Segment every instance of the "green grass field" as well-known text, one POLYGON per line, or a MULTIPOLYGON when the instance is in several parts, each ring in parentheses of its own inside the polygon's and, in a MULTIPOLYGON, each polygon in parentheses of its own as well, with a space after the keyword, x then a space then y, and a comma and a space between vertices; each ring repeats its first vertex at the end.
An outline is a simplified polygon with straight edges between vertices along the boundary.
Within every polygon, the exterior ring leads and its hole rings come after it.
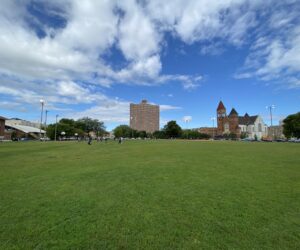
POLYGON ((300 249, 300 145, 287 143, 202 142, 198 141, 130 141, 118 146, 117 142, 101 143, 94 143, 90 146, 83 142, 34 142, 4 143, 0 144, 0 249, 7 249, 300 249))

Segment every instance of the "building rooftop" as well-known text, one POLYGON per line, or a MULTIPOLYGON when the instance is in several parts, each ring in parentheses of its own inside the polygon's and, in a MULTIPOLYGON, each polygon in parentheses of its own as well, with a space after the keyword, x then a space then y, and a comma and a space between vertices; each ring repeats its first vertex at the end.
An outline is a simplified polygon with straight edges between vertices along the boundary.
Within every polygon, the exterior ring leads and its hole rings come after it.
POLYGON ((222 101, 220 101, 218 107, 217 106, 217 111, 221 110, 225 110, 226 109, 222 101))
POLYGON ((256 120, 258 116, 258 115, 253 116, 249 116, 247 113, 245 116, 239 116, 238 118, 239 120, 239 124, 242 125, 253 125, 256 120))
POLYGON ((229 115, 230 116, 236 115, 237 117, 238 113, 237 112, 233 107, 229 115))
POLYGON ((7 127, 13 128, 21 131, 25 133, 46 133, 46 131, 42 130, 41 130, 38 128, 29 126, 19 125, 4 125, 7 127))

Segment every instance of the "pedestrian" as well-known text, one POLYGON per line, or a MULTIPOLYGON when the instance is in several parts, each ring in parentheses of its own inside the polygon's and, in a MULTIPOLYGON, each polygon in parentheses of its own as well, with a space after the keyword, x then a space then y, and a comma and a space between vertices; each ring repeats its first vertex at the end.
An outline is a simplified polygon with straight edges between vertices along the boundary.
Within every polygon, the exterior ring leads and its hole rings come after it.
POLYGON ((89 134, 88 141, 88 145, 91 145, 92 139, 92 138, 89 134))
POLYGON ((123 143, 122 142, 122 137, 120 137, 118 141, 119 144, 123 143))

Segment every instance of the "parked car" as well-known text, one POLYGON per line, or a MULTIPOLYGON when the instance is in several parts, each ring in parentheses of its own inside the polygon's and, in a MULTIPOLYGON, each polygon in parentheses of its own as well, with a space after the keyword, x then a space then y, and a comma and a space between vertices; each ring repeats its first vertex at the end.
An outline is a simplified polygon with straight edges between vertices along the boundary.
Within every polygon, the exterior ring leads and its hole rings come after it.
POLYGON ((50 141, 50 138, 46 137, 42 137, 41 139, 40 137, 40 141, 50 141))

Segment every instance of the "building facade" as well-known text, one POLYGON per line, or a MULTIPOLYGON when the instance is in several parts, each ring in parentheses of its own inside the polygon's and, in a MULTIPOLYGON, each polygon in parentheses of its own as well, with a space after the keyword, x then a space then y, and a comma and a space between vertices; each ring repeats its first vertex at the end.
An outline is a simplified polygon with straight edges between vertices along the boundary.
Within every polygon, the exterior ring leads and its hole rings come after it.
POLYGON ((285 137, 283 133, 283 126, 281 125, 277 125, 279 126, 270 126, 268 129, 268 136, 274 139, 285 139, 285 137))
POLYGON ((0 136, 1 138, 0 139, 4 137, 5 127, 5 121, 7 119, 1 116, 0 117, 0 136))
POLYGON ((40 123, 38 122, 33 122, 24 120, 17 118, 13 118, 11 119, 7 119, 6 121, 6 125, 13 125, 11 126, 16 125, 27 126, 31 127, 40 128, 40 123))
POLYGON ((139 104, 135 104, 131 103, 130 106, 130 127, 138 131, 145 131, 148 133, 152 133, 159 130, 159 106, 157 105, 152 105, 147 102, 147 100, 141 100, 143 101, 139 104))
POLYGON ((229 134, 231 133, 236 134, 239 138, 242 134, 246 137, 253 139, 255 138, 260 139, 268 135, 268 128, 261 117, 259 115, 249 116, 247 113, 243 116, 239 116, 236 110, 233 107, 231 111, 227 116, 226 109, 224 105, 221 100, 217 108, 217 123, 218 121, 217 130, 217 135, 221 136, 225 134, 229 134))
POLYGON ((209 127, 202 127, 196 130, 199 131, 197 132, 204 134, 206 134, 213 138, 217 135, 217 128, 209 127))

